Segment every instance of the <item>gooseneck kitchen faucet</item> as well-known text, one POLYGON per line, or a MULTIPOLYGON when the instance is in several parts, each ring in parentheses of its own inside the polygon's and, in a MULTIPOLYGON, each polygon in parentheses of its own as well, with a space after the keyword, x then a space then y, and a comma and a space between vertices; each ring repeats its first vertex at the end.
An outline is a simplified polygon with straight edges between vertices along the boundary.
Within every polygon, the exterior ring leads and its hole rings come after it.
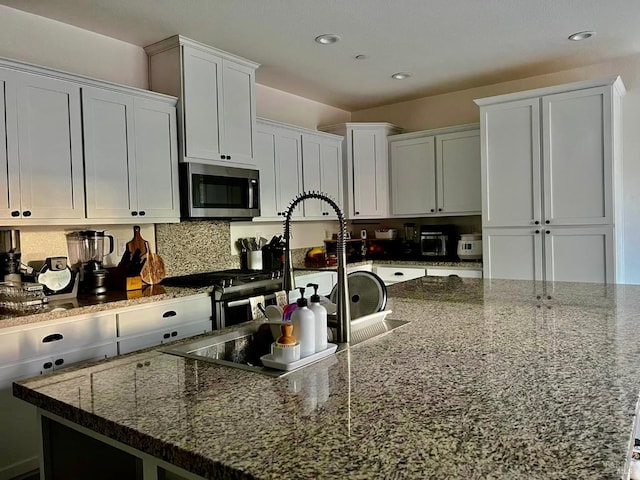
POLYGON ((350 308, 346 267, 346 223, 343 212, 336 202, 325 193, 314 191, 300 193, 292 200, 285 213, 284 232, 285 248, 283 270, 283 289, 288 292, 295 288, 291 256, 290 241, 290 226, 291 218, 294 208, 305 199, 319 199, 330 205, 334 210, 338 218, 339 228, 337 243, 337 255, 338 259, 337 274, 337 319, 338 323, 337 330, 337 343, 349 343, 351 335, 350 308))

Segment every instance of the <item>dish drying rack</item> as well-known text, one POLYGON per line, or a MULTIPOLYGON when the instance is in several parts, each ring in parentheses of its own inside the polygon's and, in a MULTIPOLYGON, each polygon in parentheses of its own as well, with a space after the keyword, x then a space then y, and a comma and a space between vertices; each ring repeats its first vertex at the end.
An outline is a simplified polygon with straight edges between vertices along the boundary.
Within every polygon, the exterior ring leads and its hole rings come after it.
POLYGON ((11 310, 19 310, 21 311, 35 309, 39 308, 48 301, 44 293, 43 284, 28 282, 0 282, 0 308, 11 310))

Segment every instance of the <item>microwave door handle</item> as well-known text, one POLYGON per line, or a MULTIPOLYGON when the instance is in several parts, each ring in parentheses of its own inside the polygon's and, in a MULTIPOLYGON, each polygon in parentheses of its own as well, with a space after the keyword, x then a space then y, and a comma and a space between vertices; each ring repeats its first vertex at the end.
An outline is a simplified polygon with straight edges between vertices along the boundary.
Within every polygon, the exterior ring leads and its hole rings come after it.
POLYGON ((255 182, 253 179, 249 179, 248 200, 248 204, 249 208, 253 208, 254 204, 254 198, 255 182))

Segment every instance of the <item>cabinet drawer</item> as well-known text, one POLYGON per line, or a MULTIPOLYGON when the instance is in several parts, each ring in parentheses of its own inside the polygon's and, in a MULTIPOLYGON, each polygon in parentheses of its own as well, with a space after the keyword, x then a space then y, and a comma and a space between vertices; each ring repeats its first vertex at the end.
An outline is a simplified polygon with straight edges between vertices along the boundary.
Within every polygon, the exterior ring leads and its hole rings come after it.
POLYGON ((169 327, 201 320, 211 320, 212 305, 210 296, 194 298, 186 297, 182 299, 155 304, 126 311, 118 314, 118 337, 124 337, 143 334, 169 327))
POLYGON ((47 355, 52 355, 58 352, 72 350, 83 346, 107 342, 115 339, 116 333, 115 314, 103 314, 101 315, 85 315, 78 317, 72 317, 49 323, 44 326, 39 326, 9 333, 0 333, 0 364, 11 363, 26 359, 47 355))
POLYGON ((427 275, 432 276, 457 276, 461 278, 482 278, 482 270, 469 269, 463 268, 458 269, 448 268, 427 268, 427 275))
MULTIPOLYGON (((337 280, 337 272, 321 272, 307 275, 303 275, 295 278, 296 287, 305 287, 305 297, 309 298, 313 293, 313 287, 307 287, 308 283, 318 284, 318 294, 326 296, 329 295, 337 280)), ((299 298, 299 291, 297 296, 294 297, 299 298)))
POLYGON ((388 285, 394 283, 411 280, 425 276, 425 269, 417 267, 405 267, 383 266, 375 266, 375 273, 388 285))
POLYGON ((118 342, 118 354, 124 354, 138 350, 189 337, 212 331, 212 320, 205 320, 198 322, 176 326, 168 329, 160 330, 151 333, 124 339, 118 342))

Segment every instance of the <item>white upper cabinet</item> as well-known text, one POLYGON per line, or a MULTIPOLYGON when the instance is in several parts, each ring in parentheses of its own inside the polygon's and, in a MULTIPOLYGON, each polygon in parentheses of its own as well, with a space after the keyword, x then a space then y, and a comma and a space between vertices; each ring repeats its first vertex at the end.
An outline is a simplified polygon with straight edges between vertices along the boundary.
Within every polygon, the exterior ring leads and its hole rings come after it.
POLYGON ((621 183, 620 102, 625 90, 619 77, 605 78, 476 100, 481 112, 483 196, 483 246, 485 262, 485 277, 530 279, 530 272, 516 263, 507 268, 509 248, 495 248, 489 240, 504 228, 521 229, 520 235, 530 234, 530 229, 543 238, 537 252, 543 267, 542 280, 611 283, 624 283, 624 265, 621 253, 623 245, 622 226, 622 210, 613 207, 621 201, 621 191, 615 184, 621 183), (508 268, 517 270, 520 274, 503 277, 508 268))
POLYGON ((18 149, 9 154, 17 155, 19 167, 20 203, 20 210, 12 210, 10 214, 13 218, 50 219, 72 219, 85 218, 84 197, 80 94, 79 86, 67 81, 19 72, 15 72, 16 83, 17 119, 17 129, 18 149))
POLYGON ((82 92, 85 159, 85 172, 87 193, 87 217, 94 219, 130 219, 138 222, 179 221, 179 207, 177 165, 177 133, 175 107, 170 103, 139 98, 127 94, 89 87, 85 87, 82 92))
POLYGON ((156 91, 181 97, 179 116, 182 144, 180 148, 181 161, 196 161, 222 165, 240 166, 255 165, 254 154, 255 120, 255 70, 258 64, 180 36, 175 36, 144 48, 149 56, 151 88, 156 91))
POLYGON ((458 215, 481 214, 480 135, 476 124, 390 136, 389 138, 390 164, 391 213, 395 216, 409 216, 458 215))
MULTIPOLYGON (((302 136, 303 191, 307 192, 314 191, 324 192, 336 201, 342 209, 342 155, 341 150, 342 138, 334 135, 309 133, 304 132, 302 136)), ((320 200, 308 199, 304 201, 304 216, 308 219, 322 219, 328 217, 335 218, 335 211, 326 203, 320 200)))
POLYGON ((320 127, 319 130, 339 135, 344 137, 342 150, 343 160, 343 193, 344 211, 347 217, 351 219, 370 218, 379 218, 388 216, 389 210, 389 172, 388 147, 387 136, 401 132, 400 128, 387 123, 347 123, 343 124, 320 127))
POLYGON ((435 139, 432 135, 422 138, 416 138, 394 141, 390 139, 390 173, 391 215, 420 215, 436 212, 436 174, 435 139))
MULTIPOLYGON (((301 192, 320 191, 329 194, 340 206, 342 202, 342 137, 337 136, 265 119, 259 119, 257 123, 256 144, 256 163, 260 172, 261 215, 257 220, 281 220, 290 202, 301 192)), ((314 199, 306 199, 293 212, 292 218, 296 220, 317 220, 331 218, 335 213, 331 207, 325 203, 314 199)))
POLYGON ((16 84, 14 74, 7 70, 0 70, 0 191, 5 192, 0 198, 0 218, 5 219, 20 216, 19 166, 17 152, 17 124, 16 101, 16 84))

